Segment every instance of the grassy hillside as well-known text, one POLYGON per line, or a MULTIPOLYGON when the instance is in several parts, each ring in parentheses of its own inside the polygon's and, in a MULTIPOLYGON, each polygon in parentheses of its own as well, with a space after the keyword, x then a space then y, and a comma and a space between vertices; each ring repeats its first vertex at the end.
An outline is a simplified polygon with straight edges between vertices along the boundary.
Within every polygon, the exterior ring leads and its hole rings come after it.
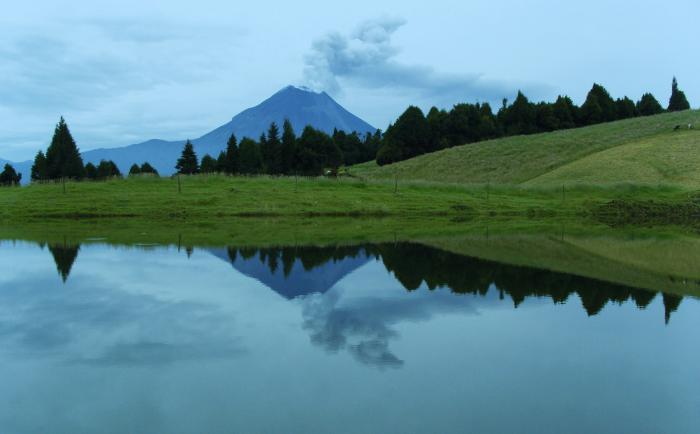
POLYGON ((700 186, 700 178, 692 169, 700 165, 700 118, 700 111, 695 110, 626 120, 581 128, 527 136, 518 136, 464 145, 424 155, 405 161, 381 167, 372 162, 352 167, 349 171, 356 176, 374 179, 424 180, 436 182, 514 184, 532 183, 542 185, 566 182, 609 183, 619 182, 662 183, 676 183, 694 187, 700 186), (673 132, 674 126, 693 123, 697 130, 673 132))

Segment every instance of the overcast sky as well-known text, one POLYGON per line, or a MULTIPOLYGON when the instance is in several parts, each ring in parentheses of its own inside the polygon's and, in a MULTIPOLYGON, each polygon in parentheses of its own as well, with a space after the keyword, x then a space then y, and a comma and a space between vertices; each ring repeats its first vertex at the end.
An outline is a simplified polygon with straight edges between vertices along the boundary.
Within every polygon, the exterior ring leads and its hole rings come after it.
POLYGON ((575 1, 547 0, 397 1, 356 0, 342 3, 323 1, 274 2, 263 0, 244 2, 201 0, 196 2, 125 0, 108 4, 92 0, 60 2, 39 0, 7 3, 0 17, 0 157, 15 160, 29 159, 48 142, 59 116, 65 116, 81 150, 132 144, 152 138, 177 139, 197 137, 224 123, 243 109, 257 104, 287 84, 307 85, 330 93, 346 108, 381 129, 409 105, 450 107, 456 102, 497 101, 522 89, 533 99, 550 99, 563 92, 580 102, 594 81, 601 83, 615 96, 627 95, 636 100, 644 91, 651 91, 666 106, 673 74, 695 108, 700 104, 700 57, 697 50, 700 3, 696 0, 599 0, 575 1))

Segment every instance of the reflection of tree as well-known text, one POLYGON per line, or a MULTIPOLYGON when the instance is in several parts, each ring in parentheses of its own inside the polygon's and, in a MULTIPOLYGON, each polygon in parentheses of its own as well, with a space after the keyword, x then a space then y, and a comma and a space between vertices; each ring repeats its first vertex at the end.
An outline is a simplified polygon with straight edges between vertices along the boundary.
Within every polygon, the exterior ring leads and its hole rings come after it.
POLYGON ((682 301, 682 297, 676 295, 663 293, 663 302, 665 310, 665 321, 667 325, 670 320, 671 313, 676 311, 682 301))
POLYGON ((65 242, 62 244, 57 244, 49 245, 49 249, 54 259, 58 271, 62 278, 63 282, 66 282, 74 263, 77 258, 80 245, 70 245, 65 242))
MULTIPOLYGON (((568 274, 532 268, 509 265, 460 255, 419 244, 409 243, 383 244, 356 246, 331 246, 327 247, 305 246, 253 249, 249 248, 241 249, 229 248, 229 256, 233 262, 238 255, 249 259, 257 255, 273 274, 280 262, 287 277, 296 259, 300 260, 305 270, 309 271, 324 264, 360 255, 380 258, 385 266, 407 290, 414 291, 424 284, 432 290, 438 287, 449 287, 453 293, 485 295, 493 284, 500 291, 501 299, 508 295, 516 308, 526 299, 532 297, 549 297, 555 303, 565 303, 572 294, 576 294, 590 317, 596 315, 610 302, 621 304, 631 299, 641 310, 649 305, 655 296, 655 292, 568 274)), ((677 307, 682 297, 664 295, 667 320, 677 307)))

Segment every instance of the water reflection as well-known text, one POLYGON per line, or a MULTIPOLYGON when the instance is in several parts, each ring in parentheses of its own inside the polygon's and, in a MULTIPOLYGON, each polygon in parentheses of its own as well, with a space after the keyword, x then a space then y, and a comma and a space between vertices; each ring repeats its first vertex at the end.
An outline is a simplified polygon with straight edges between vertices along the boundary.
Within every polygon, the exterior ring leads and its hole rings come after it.
MULTIPOLYGON (((575 275, 534 268, 517 266, 460 255, 421 244, 403 242, 350 246, 297 246, 285 247, 206 249, 212 254, 228 262, 238 271, 257 280, 287 299, 326 292, 347 275, 372 260, 381 261, 385 267, 407 291, 414 291, 424 285, 431 291, 443 286, 454 293, 486 296, 490 290, 495 290, 502 301, 508 295, 515 309, 528 298, 550 298, 555 304, 564 303, 575 293, 580 300, 583 308, 589 316, 595 316, 609 303, 621 304, 630 300, 640 309, 646 308, 656 296, 657 292, 617 284, 575 275)), ((78 256, 80 245, 50 244, 49 248, 61 278, 65 283, 78 256)), ((662 292, 665 322, 668 323, 682 301, 682 296, 662 292)), ((189 258, 194 251, 191 246, 184 250, 189 258)))

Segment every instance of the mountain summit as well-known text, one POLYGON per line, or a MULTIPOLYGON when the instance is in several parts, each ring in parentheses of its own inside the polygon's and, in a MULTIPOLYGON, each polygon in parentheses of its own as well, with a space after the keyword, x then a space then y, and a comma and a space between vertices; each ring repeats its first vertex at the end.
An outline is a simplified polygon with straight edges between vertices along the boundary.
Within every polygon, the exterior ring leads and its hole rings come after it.
POLYGON ((357 131, 358 133, 375 132, 376 129, 341 106, 325 92, 317 93, 302 87, 288 86, 276 93, 260 104, 244 111, 234 117, 231 121, 196 140, 194 145, 206 145, 225 144, 231 134, 235 133, 239 139, 245 136, 256 139, 267 130, 272 122, 276 122, 280 128, 285 118, 289 119, 297 134, 301 133, 305 126, 310 125, 317 129, 324 131, 330 134, 334 129, 343 130, 347 132, 357 131))
MULTIPOLYGON (((231 121, 196 139, 192 140, 198 157, 208 154, 216 158, 219 152, 225 149, 229 137, 233 132, 239 140, 246 136, 257 140, 263 132, 266 132, 272 122, 276 122, 280 128, 285 119, 289 119, 298 136, 306 126, 310 125, 317 129, 330 133, 335 129, 364 134, 368 132, 374 133, 376 129, 341 106, 325 92, 318 93, 304 87, 287 86, 256 106, 248 109, 233 117, 231 121)), ((97 164, 102 159, 114 161, 123 173, 127 172, 133 163, 139 164, 148 161, 163 175, 172 174, 185 140, 171 141, 153 139, 144 142, 123 147, 99 149, 83 152, 82 156, 85 163, 90 162, 97 164)), ((24 182, 28 182, 30 177, 31 160, 14 165, 22 174, 24 182)))

